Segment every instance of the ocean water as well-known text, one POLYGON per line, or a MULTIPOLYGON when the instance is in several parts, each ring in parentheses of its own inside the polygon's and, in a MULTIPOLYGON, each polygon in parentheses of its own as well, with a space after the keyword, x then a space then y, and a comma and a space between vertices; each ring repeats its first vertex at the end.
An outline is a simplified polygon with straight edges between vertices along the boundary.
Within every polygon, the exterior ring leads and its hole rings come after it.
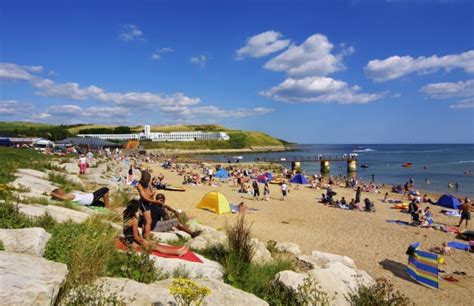
MULTIPOLYGON (((413 145, 403 144, 389 144, 335 145, 315 145, 299 145, 296 152, 278 152, 266 153, 234 154, 243 156, 242 162, 251 162, 263 157, 282 158, 290 159, 294 157, 303 158, 322 154, 323 156, 348 154, 354 151, 358 154, 358 165, 355 176, 369 182, 373 173, 376 183, 395 184, 403 184, 413 177, 416 189, 441 193, 449 193, 461 197, 468 196, 474 198, 474 144, 417 144, 413 145), (410 162, 414 165, 410 168, 401 167, 404 162, 410 162), (448 183, 454 184, 458 183, 459 188, 448 188, 448 183), (361 168, 361 164, 367 164, 369 168, 361 168), (472 174, 464 174, 470 170, 472 174), (428 185, 425 180, 430 181, 428 185)), ((331 170, 330 175, 347 175, 347 162, 331 162, 331 170)), ((307 174, 320 173, 320 162, 302 162, 301 165, 307 174)), ((201 159, 225 162, 234 155, 225 156, 217 155, 201 155, 196 157, 201 159)), ((290 169, 290 162, 283 164, 290 169)))

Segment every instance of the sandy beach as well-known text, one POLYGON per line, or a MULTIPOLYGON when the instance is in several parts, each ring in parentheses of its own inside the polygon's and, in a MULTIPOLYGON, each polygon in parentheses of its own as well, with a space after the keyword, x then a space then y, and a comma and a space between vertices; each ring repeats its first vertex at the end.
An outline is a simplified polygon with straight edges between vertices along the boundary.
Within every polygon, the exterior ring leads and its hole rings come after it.
MULTIPOLYGON (((270 185, 270 201, 254 201, 250 195, 238 193, 237 187, 233 187, 230 181, 215 187, 205 185, 193 186, 185 185, 186 192, 163 191, 167 197, 167 203, 186 212, 188 216, 217 229, 223 229, 227 221, 231 223, 237 218, 236 214, 219 215, 195 208, 201 197, 210 191, 217 190, 223 193, 231 203, 237 204, 243 201, 247 206, 259 209, 246 215, 252 224, 253 236, 263 241, 292 242, 298 244, 305 253, 315 250, 349 256, 354 259, 359 268, 365 270, 375 278, 385 277, 394 284, 395 288, 407 296, 418 305, 472 305, 472 291, 474 287, 474 266, 471 253, 453 249, 451 256, 444 256, 446 264, 439 267, 448 273, 458 271, 466 272, 466 276, 456 276, 460 282, 451 283, 441 279, 439 290, 430 289, 411 280, 405 272, 407 259, 406 251, 408 246, 415 241, 421 242, 421 249, 426 250, 434 246, 439 246, 444 242, 457 240, 454 235, 433 229, 420 228, 387 223, 388 219, 410 221, 410 215, 402 213, 398 210, 389 208, 393 205, 381 201, 384 194, 362 193, 362 199, 367 197, 375 203, 376 213, 368 213, 338 209, 326 206, 317 202, 324 190, 316 190, 304 187, 299 190, 292 189, 286 201, 281 201, 281 193, 278 185, 270 185)), ((182 186, 182 176, 178 176, 176 172, 164 169, 157 164, 147 164, 153 171, 153 175, 164 173, 166 183, 177 186, 182 186)), ((459 218, 446 216, 440 213, 441 208, 430 205, 436 222, 454 226, 459 222, 459 218)), ((339 199, 343 196, 349 200, 355 196, 355 190, 335 186, 337 194, 334 199, 339 199)), ((389 193, 392 198, 402 199, 400 195, 389 193)), ((433 199, 437 199, 436 195, 430 195, 433 199)), ((421 204, 422 209, 428 205, 421 204)))

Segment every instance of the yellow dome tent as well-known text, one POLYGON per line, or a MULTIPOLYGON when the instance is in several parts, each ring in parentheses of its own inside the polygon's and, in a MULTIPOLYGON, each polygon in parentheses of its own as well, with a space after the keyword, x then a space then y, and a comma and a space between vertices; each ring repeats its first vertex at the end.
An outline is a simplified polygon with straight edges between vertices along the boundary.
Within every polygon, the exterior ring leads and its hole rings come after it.
POLYGON ((207 193, 201 200, 196 207, 198 208, 205 209, 212 211, 218 214, 230 213, 231 211, 229 203, 226 197, 221 193, 217 191, 214 191, 207 193))

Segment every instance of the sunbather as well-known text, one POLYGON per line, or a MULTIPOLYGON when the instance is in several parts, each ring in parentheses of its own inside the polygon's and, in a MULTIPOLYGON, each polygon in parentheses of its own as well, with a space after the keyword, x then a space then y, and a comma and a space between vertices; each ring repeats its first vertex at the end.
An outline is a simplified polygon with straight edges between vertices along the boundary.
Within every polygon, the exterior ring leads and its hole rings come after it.
POLYGON ((161 253, 166 254, 182 256, 188 251, 187 247, 183 246, 179 248, 149 241, 141 237, 138 230, 138 221, 137 214, 141 205, 141 201, 133 200, 128 203, 128 207, 124 210, 123 215, 124 221, 123 232, 127 246, 133 249, 137 250, 141 247, 147 248, 151 248, 161 253))
POLYGON ((451 248, 449 247, 448 246, 446 242, 443 242, 441 247, 438 246, 430 248, 429 251, 432 252, 444 255, 446 255, 450 256, 451 254, 451 248))
POLYGON ((50 195, 55 199, 65 201, 72 201, 82 206, 94 206, 110 208, 109 201, 109 190, 107 187, 103 187, 91 193, 85 193, 74 191, 76 192, 67 193, 63 190, 59 188, 53 190, 50 195))

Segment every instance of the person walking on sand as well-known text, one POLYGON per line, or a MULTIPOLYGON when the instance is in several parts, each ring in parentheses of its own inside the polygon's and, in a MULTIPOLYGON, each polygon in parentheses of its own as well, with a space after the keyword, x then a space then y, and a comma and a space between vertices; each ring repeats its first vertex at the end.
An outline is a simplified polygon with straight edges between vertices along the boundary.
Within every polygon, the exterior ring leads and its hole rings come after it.
POLYGON ((268 181, 266 181, 264 187, 263 196, 264 194, 264 200, 267 201, 269 200, 270 189, 269 186, 268 181))
POLYGON ((356 191, 355 202, 356 203, 360 203, 361 199, 361 193, 362 191, 360 186, 358 186, 356 191))
POLYGON ((466 228, 466 230, 468 226, 468 222, 471 218, 471 214, 470 211, 472 207, 471 202, 467 197, 466 197, 463 204, 461 206, 459 210, 461 214, 460 221, 457 227, 460 227, 462 223, 463 220, 465 220, 466 228))
POLYGON ((254 200, 256 199, 257 201, 260 195, 259 186, 257 180, 255 180, 257 179, 253 180, 252 186, 253 190, 253 198, 254 200))
POLYGON ((288 190, 288 186, 284 180, 281 185, 282 198, 282 202, 283 200, 284 202, 287 196, 288 190))

